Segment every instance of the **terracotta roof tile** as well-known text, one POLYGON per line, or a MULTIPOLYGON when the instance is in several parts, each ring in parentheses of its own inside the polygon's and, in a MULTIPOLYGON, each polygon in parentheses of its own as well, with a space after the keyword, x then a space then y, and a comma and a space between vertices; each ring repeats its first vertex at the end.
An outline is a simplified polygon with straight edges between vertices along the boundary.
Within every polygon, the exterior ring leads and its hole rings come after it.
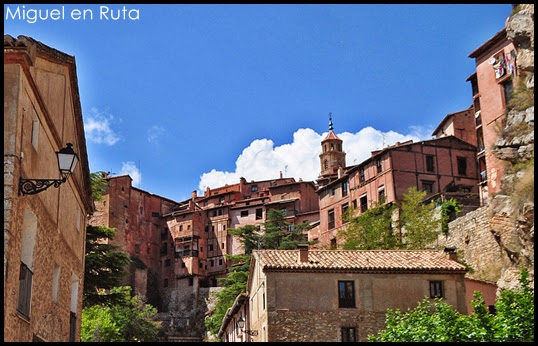
POLYGON ((461 264, 448 258, 447 254, 442 251, 428 250, 315 250, 309 249, 308 254, 308 262, 299 262, 299 250, 254 250, 253 254, 260 263, 264 269, 275 270, 297 270, 301 271, 324 270, 394 271, 450 271, 465 272, 466 268, 461 264))
POLYGON ((337 140, 341 141, 341 139, 332 131, 330 131, 323 141, 330 140, 337 140))

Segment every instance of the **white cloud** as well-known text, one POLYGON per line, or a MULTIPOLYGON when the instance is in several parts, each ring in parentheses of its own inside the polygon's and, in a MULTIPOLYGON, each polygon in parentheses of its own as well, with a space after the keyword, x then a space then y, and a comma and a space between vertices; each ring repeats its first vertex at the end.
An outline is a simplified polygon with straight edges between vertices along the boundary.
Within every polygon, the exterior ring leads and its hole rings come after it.
POLYGON ((132 186, 134 186, 140 188, 141 184, 142 176, 140 171, 136 166, 134 162, 129 161, 127 162, 122 162, 122 166, 121 170, 120 175, 124 175, 128 174, 133 180, 132 181, 132 186))
MULTIPOLYGON (((321 151, 321 142, 326 136, 327 132, 320 135, 310 128, 298 129, 294 134, 292 143, 274 147, 274 141, 267 139, 258 139, 253 141, 241 154, 237 159, 235 172, 224 172, 213 169, 200 177, 199 188, 201 192, 205 191, 206 187, 215 188, 230 184, 238 183, 240 177, 256 181, 274 179, 279 177, 281 171, 284 177, 294 177, 297 181, 301 178, 305 181, 312 181, 317 179, 321 169, 319 155, 321 151)), ((371 127, 366 127, 356 133, 344 132, 336 135, 343 141, 343 149, 346 153, 346 162, 347 166, 358 164, 370 157, 371 152, 393 144, 411 139, 415 141, 429 139, 432 131, 419 127, 412 127, 410 134, 400 134, 394 131, 382 132, 371 127)))
POLYGON ((118 142, 120 139, 118 135, 114 131, 111 127, 111 123, 114 118, 112 115, 101 112, 96 108, 90 108, 89 114, 86 118, 84 122, 84 127, 85 133, 87 140, 91 141, 98 144, 105 144, 111 146, 118 142))
POLYGON ((160 138, 164 135, 165 131, 164 127, 159 126, 155 125, 153 126, 147 130, 147 141, 150 142, 158 143, 160 138))

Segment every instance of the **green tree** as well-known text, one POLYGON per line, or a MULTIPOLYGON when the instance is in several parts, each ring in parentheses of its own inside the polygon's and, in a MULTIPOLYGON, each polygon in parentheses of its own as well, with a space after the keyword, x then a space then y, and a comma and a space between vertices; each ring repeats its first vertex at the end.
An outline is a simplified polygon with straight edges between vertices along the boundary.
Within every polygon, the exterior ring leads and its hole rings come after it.
POLYGON ((455 198, 451 198, 441 203, 441 229, 444 235, 448 235, 449 229, 448 223, 457 217, 462 210, 460 205, 455 198))
POLYGON ((522 267, 519 280, 521 288, 502 290, 498 299, 495 305, 496 312, 495 319, 495 337, 494 341, 501 342, 534 342, 534 291, 530 284, 528 269, 522 267))
POLYGON ((152 321, 158 311, 153 307, 145 303, 141 297, 137 296, 131 297, 131 288, 127 286, 122 287, 115 287, 111 291, 121 297, 121 304, 103 305, 95 305, 84 308, 82 314, 81 337, 81 341, 86 342, 134 342, 155 341, 160 329, 160 323, 152 321))
POLYGON ((121 294, 111 291, 113 288, 121 285, 122 279, 128 274, 126 267, 132 262, 124 251, 120 251, 118 246, 109 244, 108 241, 114 238, 116 230, 105 226, 96 226, 88 225, 86 229, 86 249, 85 262, 84 293, 83 300, 84 306, 89 306, 97 304, 112 303, 122 299, 121 294))
POLYGON ((368 335, 369 341, 386 342, 508 342, 534 342, 534 292, 530 285, 528 270, 523 267, 520 274, 521 288, 503 290, 495 303, 496 314, 489 314, 482 295, 479 291, 474 293, 472 302, 473 312, 469 315, 460 314, 441 299, 435 299, 431 301, 427 298, 420 302, 415 309, 410 309, 405 313, 399 310, 388 309, 386 317, 386 328, 375 335, 368 335))
POLYGON ((267 213, 266 221, 264 224, 264 230, 260 240, 261 241, 260 248, 265 249, 278 249, 282 250, 287 249, 296 249, 298 244, 309 244, 306 233, 310 226, 309 222, 304 222, 300 224, 293 224, 285 220, 287 211, 283 210, 269 209, 267 213))
POLYGON ((414 187, 410 187, 407 193, 403 195, 403 200, 400 207, 401 211, 399 219, 399 224, 400 228, 405 230, 403 237, 403 246, 408 249, 423 249, 429 247, 438 238, 440 231, 441 221, 435 209, 435 202, 423 203, 424 197, 427 195, 426 191, 419 191, 414 187))
POLYGON ((94 172, 90 173, 91 189, 92 187, 93 199, 96 201, 101 201, 103 196, 106 192, 107 186, 108 188, 108 183, 105 177, 106 173, 103 171, 96 171, 98 172, 94 172))
POLYGON ((357 217, 352 217, 355 209, 349 208, 343 219, 349 224, 346 228, 338 232, 338 236, 344 239, 342 246, 344 250, 361 250, 384 249, 393 249, 397 247, 398 241, 394 233, 392 225, 392 217, 395 207, 391 204, 383 204, 384 200, 380 202, 374 202, 373 206, 357 217))

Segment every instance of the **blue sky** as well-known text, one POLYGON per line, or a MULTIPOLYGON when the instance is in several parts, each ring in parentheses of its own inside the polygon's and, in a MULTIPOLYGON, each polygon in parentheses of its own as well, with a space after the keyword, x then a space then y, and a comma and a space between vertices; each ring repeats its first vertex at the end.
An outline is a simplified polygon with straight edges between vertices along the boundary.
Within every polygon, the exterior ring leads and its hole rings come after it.
POLYGON ((511 11, 511 4, 457 5, 358 4, 318 5, 267 4, 231 5, 220 4, 126 5, 97 4, 55 5, 4 5, 4 34, 29 36, 51 47, 75 56, 90 167, 90 171, 110 171, 113 175, 130 174, 135 187, 178 201, 187 200, 195 189, 200 196, 206 188, 238 183, 241 176, 249 180, 276 179, 281 171, 285 177, 315 181, 320 170, 321 141, 328 131, 329 111, 333 114, 334 132, 344 141, 347 165, 358 164, 370 156, 370 152, 399 141, 429 139, 433 130, 447 114, 466 109, 472 104, 470 84, 464 80, 475 71, 475 61, 467 56, 474 50, 502 29, 511 11), (42 18, 34 18, 40 9, 42 18))

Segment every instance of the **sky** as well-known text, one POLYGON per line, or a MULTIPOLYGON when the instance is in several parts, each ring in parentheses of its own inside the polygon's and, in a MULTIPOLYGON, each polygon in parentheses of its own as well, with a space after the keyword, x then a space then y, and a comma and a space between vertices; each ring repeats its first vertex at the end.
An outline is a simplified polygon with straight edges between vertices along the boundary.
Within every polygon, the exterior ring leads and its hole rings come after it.
POLYGON ((348 166, 358 164, 370 157, 371 152, 401 141, 431 139, 433 131, 446 115, 469 108, 472 103, 471 85, 466 80, 475 70, 476 63, 468 55, 502 29, 512 9, 511 4, 456 4, 452 5, 422 4, 237 4, 80 4, 62 5, 4 4, 4 34, 28 36, 75 58, 90 171, 104 171, 114 175, 130 174, 134 187, 180 202, 190 198, 194 190, 200 197, 206 189, 238 183, 240 177, 255 181, 275 179, 281 175, 307 181, 316 180, 320 172, 321 142, 328 132, 331 113, 335 134, 342 140, 348 166))

